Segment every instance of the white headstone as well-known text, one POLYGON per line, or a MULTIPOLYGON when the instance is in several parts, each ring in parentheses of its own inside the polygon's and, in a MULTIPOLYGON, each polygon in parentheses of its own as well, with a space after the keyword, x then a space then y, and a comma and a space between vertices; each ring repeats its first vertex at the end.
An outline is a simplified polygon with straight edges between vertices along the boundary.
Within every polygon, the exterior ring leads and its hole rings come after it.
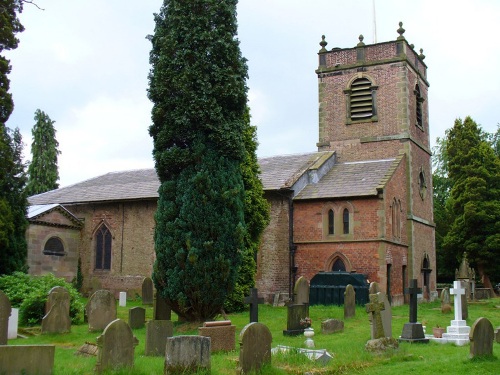
POLYGON ((466 290, 461 287, 461 282, 459 281, 454 281, 454 287, 450 290, 450 294, 454 294, 454 312, 455 320, 457 321, 461 321, 462 319, 462 312, 461 295, 465 295, 465 291, 466 290))
POLYGON ((18 323, 19 309, 17 308, 12 308, 10 318, 9 316, 8 329, 8 339, 13 339, 17 338, 18 332, 18 323))
POLYGON ((125 292, 120 292, 119 297, 119 306, 121 307, 125 307, 126 305, 126 299, 127 293, 125 292))

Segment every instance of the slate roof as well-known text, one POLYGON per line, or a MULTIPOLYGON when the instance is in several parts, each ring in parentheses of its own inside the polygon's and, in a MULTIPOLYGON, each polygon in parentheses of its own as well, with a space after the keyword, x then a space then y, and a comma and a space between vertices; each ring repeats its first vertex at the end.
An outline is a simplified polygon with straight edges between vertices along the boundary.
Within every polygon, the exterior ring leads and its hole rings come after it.
POLYGON ((330 170, 318 183, 307 185, 295 198, 296 200, 303 199, 342 198, 364 196, 373 196, 378 194, 377 189, 384 188, 386 183, 401 160, 401 156, 397 159, 389 159, 369 161, 340 163, 333 166, 330 170))

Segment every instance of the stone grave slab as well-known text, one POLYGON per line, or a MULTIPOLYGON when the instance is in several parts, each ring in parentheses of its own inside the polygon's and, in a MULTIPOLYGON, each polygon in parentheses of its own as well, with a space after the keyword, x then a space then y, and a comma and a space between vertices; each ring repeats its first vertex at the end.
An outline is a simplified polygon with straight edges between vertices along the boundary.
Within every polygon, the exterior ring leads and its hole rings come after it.
POLYGON ((146 311, 144 308, 140 307, 134 307, 130 309, 129 310, 129 325, 131 329, 136 329, 143 328, 145 324, 145 319, 146 311))
POLYGON ((133 334, 131 329, 127 323, 120 319, 117 319, 108 324, 101 335, 97 338, 98 354, 95 370, 97 373, 101 373, 106 370, 114 370, 122 368, 132 368, 134 364, 134 354, 135 348, 138 344, 138 340, 133 334))
POLYGON ((145 356, 164 356, 166 346, 167 338, 173 336, 173 322, 169 320, 153 320, 146 323, 145 351, 145 356))
POLYGON ((304 355, 316 363, 323 365, 327 365, 333 357, 333 355, 329 353, 326 349, 310 349, 298 348, 280 345, 272 349, 272 354, 281 353, 296 352, 304 355))
POLYGON ((223 321, 213 321, 205 322, 202 327, 198 327, 198 333, 200 336, 211 337, 211 352, 220 351, 228 351, 235 350, 235 344, 236 326, 232 325, 230 320, 225 320, 223 321))
POLYGON ((11 314, 11 304, 9 299, 0 289, 0 345, 7 345, 8 337, 8 330, 9 318, 11 314))
POLYGON ((344 293, 344 319, 348 319, 354 317, 355 317, 356 307, 356 295, 354 287, 350 284, 348 284, 344 293))
POLYGON ((472 326, 469 334, 470 344, 470 358, 478 357, 483 356, 492 356, 493 354, 494 331, 491 322, 487 319, 483 317, 478 318, 472 326))
POLYGON ((49 309, 48 313, 43 317, 41 329, 42 334, 61 333, 67 333, 71 331, 70 304, 70 294, 64 287, 56 286, 49 291, 47 306, 49 309))
POLYGON ((303 334, 305 326, 301 325, 301 320, 309 316, 309 305, 299 304, 301 305, 291 305, 287 306, 287 329, 283 331, 283 334, 289 336, 294 336, 303 334))
POLYGON ((324 334, 331 334, 344 331, 344 323, 342 320, 334 319, 327 319, 321 323, 321 333, 324 334))
POLYGON ((209 337, 180 335, 182 336, 167 337, 165 356, 164 374, 187 374, 195 372, 200 369, 211 371, 211 351, 210 349, 211 341, 209 337))
POLYGON ((261 323, 253 322, 246 325, 242 330, 239 337, 240 345, 239 365, 242 374, 246 374, 252 372, 252 371, 259 372, 263 365, 271 363, 271 351, 272 335, 268 327, 261 323))
POLYGON ((55 349, 55 345, 0 345, 0 373, 7 375, 30 374, 45 375, 52 375, 54 365, 55 349))
POLYGON ((166 299, 159 296, 158 292, 156 292, 155 295, 153 309, 153 319, 156 320, 171 320, 171 308, 166 299))
POLYGON ((309 288, 309 284, 306 278, 302 276, 296 281, 294 288, 294 304, 305 304, 309 305, 309 294, 310 290, 309 288))
POLYGON ((142 303, 145 305, 152 305, 153 303, 154 291, 153 282, 151 278, 149 277, 145 277, 142 284, 142 303))
POLYGON ((116 299, 110 291, 106 290, 97 290, 91 297, 87 303, 85 310, 89 327, 89 331, 97 331, 104 330, 107 326, 110 323, 116 319, 117 315, 116 299))

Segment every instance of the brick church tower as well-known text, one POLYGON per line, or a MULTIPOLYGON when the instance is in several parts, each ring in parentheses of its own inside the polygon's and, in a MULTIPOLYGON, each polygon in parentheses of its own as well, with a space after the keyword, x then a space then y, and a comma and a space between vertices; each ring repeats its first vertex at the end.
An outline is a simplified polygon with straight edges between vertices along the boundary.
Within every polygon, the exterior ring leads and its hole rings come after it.
MULTIPOLYGON (((335 151, 338 163, 354 163, 402 157, 405 170, 404 182, 393 192, 392 215, 397 211, 403 213, 405 223, 401 227, 405 233, 398 235, 398 228, 392 230, 392 234, 381 240, 407 246, 406 264, 401 275, 404 285, 410 279, 416 278, 425 298, 433 298, 436 288, 436 264, 434 230, 430 139, 429 129, 427 68, 421 49, 419 55, 403 36, 405 31, 400 23, 397 40, 369 45, 363 44, 363 36, 359 36, 359 43, 353 48, 334 48, 327 51, 325 37, 320 43, 318 76, 319 94, 319 134, 318 151, 335 151)), ((386 225, 390 218, 379 224, 386 225)))

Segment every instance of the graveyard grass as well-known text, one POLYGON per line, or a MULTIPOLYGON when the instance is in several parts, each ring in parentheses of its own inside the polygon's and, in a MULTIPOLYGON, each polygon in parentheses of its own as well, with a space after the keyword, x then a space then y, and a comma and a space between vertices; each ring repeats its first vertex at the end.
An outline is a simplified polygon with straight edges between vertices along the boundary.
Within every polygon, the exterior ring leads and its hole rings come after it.
MULTIPOLYGON (((314 341, 317 349, 326 349, 334 358, 325 366, 314 363, 304 356, 296 353, 272 355, 272 365, 262 369, 262 374, 371 374, 398 375, 403 373, 420 374, 438 373, 443 374, 497 374, 500 367, 500 344, 494 343, 494 354, 492 358, 469 359, 469 345, 459 347, 452 344, 417 344, 401 343, 399 349, 382 355, 375 355, 364 350, 364 345, 370 337, 370 329, 367 315, 363 306, 357 306, 355 317, 345 321, 344 332, 327 335, 321 334, 321 322, 329 318, 343 319, 343 306, 311 306, 310 314, 315 332, 314 341)), ((9 340, 9 345, 54 344, 56 348, 54 374, 93 374, 96 358, 76 356, 75 352, 86 342, 95 343, 99 332, 89 333, 87 324, 72 326, 71 333, 32 336, 26 339, 9 340)), ((281 345, 303 348, 305 338, 301 336, 295 337, 284 336, 282 332, 286 327, 287 308, 259 305, 259 321, 269 327, 273 336, 272 348, 281 345)), ((239 333, 249 320, 249 312, 244 312, 227 316, 237 328, 236 336, 237 350, 229 352, 213 353, 211 359, 212 374, 235 374, 239 356, 238 341, 239 333)), ((164 357, 145 357, 145 328, 132 330, 140 342, 135 351, 135 368, 105 373, 106 374, 136 374, 140 375, 163 374, 164 357)), ((453 318, 453 313, 442 314, 439 302, 418 304, 418 321, 426 325, 426 333, 431 333, 434 326, 447 327, 453 318)), ((480 317, 487 317, 496 329, 500 324, 500 299, 496 298, 469 304, 469 317, 466 322, 470 327, 480 317)), ((409 306, 393 307, 393 336, 397 337, 401 334, 403 326, 409 320, 409 306)), ((198 325, 191 323, 178 323, 173 313, 174 327, 174 335, 187 334, 197 334, 198 325)), ((128 301, 127 307, 118 307, 118 318, 128 321, 128 309, 135 306, 143 306, 139 301, 128 301)), ((152 320, 152 306, 144 306, 146 310, 146 320, 152 320)))

